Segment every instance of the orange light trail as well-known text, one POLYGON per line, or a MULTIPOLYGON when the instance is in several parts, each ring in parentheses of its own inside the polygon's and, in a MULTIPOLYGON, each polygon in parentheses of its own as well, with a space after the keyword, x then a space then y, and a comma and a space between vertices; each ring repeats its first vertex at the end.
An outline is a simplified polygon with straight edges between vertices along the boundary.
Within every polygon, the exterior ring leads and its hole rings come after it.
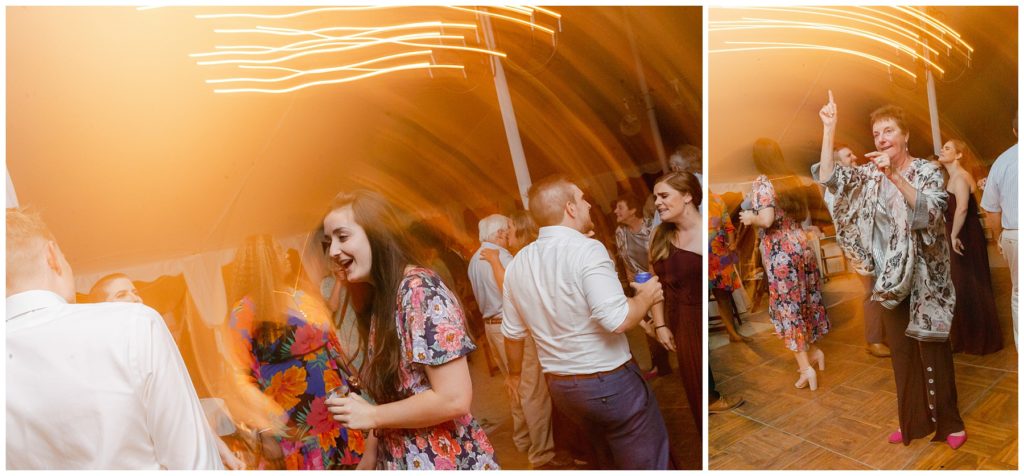
POLYGON ((917 75, 905 68, 882 58, 855 50, 830 46, 798 43, 770 42, 735 42, 727 41, 726 44, 747 45, 761 45, 741 48, 713 49, 709 49, 708 54, 721 53, 778 50, 819 50, 836 52, 853 55, 867 59, 883 65, 889 68, 895 68, 916 79, 917 75))
POLYGON ((429 63, 413 63, 379 70, 360 75, 350 77, 304 83, 296 86, 284 89, 239 88, 233 89, 215 89, 214 93, 242 93, 246 92, 255 93, 282 94, 296 91, 310 87, 322 85, 346 83, 393 72, 423 69, 465 69, 460 65, 433 65, 429 63))

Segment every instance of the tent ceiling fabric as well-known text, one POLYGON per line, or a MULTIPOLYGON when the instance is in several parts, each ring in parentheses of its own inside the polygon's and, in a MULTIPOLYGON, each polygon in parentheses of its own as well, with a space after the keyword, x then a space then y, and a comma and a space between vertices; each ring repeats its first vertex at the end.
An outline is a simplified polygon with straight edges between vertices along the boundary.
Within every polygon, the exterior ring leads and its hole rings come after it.
MULTIPOLYGON (((383 186, 396 201, 420 210, 511 201, 518 195, 489 65, 484 55, 462 55, 467 73, 407 71, 339 85, 314 87, 287 94, 215 94, 205 80, 223 76, 189 57, 226 41, 212 30, 225 24, 196 18, 196 14, 237 12, 282 13, 296 9, 279 7, 225 7, 136 9, 132 7, 7 7, 7 166, 21 204, 40 209, 78 273, 93 273, 232 247, 248 234, 268 232, 287 237, 314 227, 331 197, 346 186, 365 185, 383 186)), ((608 173, 621 179, 658 166, 649 131, 628 137, 619 132, 624 98, 636 101, 640 93, 623 21, 628 17, 637 40, 666 145, 701 142, 701 9, 693 7, 552 7, 562 15, 562 28, 554 47, 549 36, 495 22, 498 49, 507 53, 506 71, 533 179, 558 171, 589 177, 608 173)), ((288 24, 313 29, 342 22, 364 23, 448 19, 473 22, 473 15, 439 7, 418 7, 354 14, 303 17, 288 24)))
MULTIPOLYGON (((911 130, 910 151, 920 158, 932 155, 930 124, 923 70, 917 85, 903 77, 893 81, 884 67, 849 55, 814 51, 759 51, 755 52, 709 54, 709 146, 707 152, 710 181, 718 184, 748 181, 758 175, 750 156, 753 143, 758 137, 768 137, 779 141, 787 160, 797 172, 809 175, 808 168, 820 156, 821 124, 816 112, 827 102, 829 88, 834 92, 840 115, 836 141, 851 145, 859 156, 874 149, 868 117, 872 110, 889 103, 904 107, 911 130)), ((975 48, 971 67, 961 74, 955 70, 936 82, 938 109, 943 137, 958 136, 972 146, 985 166, 1016 140, 1010 129, 1017 99, 1017 7, 963 7, 943 6, 930 8, 929 12, 956 30, 975 48)), ((747 10, 711 8, 708 21, 762 16, 747 10)), ((721 48, 726 38, 737 36, 723 32, 709 32, 709 49, 721 48)), ((805 39, 815 35, 801 32, 805 39)))

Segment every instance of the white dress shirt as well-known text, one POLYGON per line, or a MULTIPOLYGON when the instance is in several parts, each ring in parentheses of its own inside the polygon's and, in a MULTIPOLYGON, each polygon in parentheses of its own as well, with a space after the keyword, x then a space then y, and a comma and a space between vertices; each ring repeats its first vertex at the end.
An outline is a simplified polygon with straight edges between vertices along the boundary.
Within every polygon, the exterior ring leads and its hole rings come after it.
POLYGON ((6 469, 223 469, 214 439, 181 356, 161 316, 148 306, 128 303, 70 304, 52 291, 32 290, 7 297, 6 338, 6 469))
POLYGON ((506 268, 513 257, 509 251, 493 243, 483 241, 480 248, 472 255, 468 267, 468 276, 481 313, 486 318, 502 316, 502 293, 498 288, 490 262, 481 259, 481 250, 486 249, 494 249, 498 250, 500 263, 506 268))
POLYGON ((519 252, 506 270, 504 286, 504 317, 501 330, 506 337, 519 340, 532 333, 537 345, 539 359, 544 372, 562 375, 577 375, 612 370, 628 361, 631 357, 626 335, 613 333, 625 320, 630 309, 607 249, 599 241, 588 238, 574 229, 561 226, 540 227, 538 239, 519 252))
POLYGON ((1018 230, 1018 179, 1017 175, 1018 169, 1018 145, 1014 144, 997 158, 990 170, 980 205, 984 209, 991 212, 1001 212, 1001 225, 1003 229, 1018 230))

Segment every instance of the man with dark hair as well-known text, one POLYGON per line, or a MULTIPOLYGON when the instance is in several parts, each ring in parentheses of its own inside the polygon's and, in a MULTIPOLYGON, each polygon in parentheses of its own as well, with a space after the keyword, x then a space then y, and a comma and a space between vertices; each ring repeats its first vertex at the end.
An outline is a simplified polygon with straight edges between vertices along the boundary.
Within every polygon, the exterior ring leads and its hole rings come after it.
MULTIPOLYGON (((617 198, 613 209, 618 225, 615 231, 616 251, 622 261, 628 282, 633 282, 637 273, 650 272, 648 264, 648 247, 653 227, 652 221, 641 216, 642 206, 635 196, 627 194, 617 198)), ((644 374, 645 379, 649 380, 659 376, 669 375, 672 371, 668 353, 659 343, 648 335, 647 342, 651 354, 652 368, 644 374)))
POLYGON ((656 277, 643 284, 631 283, 637 294, 629 299, 624 295, 611 259, 602 243, 585 236, 593 227, 588 203, 579 187, 564 177, 557 176, 538 181, 528 192, 530 210, 540 228, 537 240, 523 248, 510 263, 505 274, 502 332, 506 339, 510 379, 517 386, 523 358, 523 341, 529 334, 534 338, 551 399, 555 406, 581 428, 593 446, 601 469, 670 469, 667 431, 655 398, 631 355, 625 332, 636 326, 654 304, 663 300, 661 285, 656 277))
POLYGON ((182 358, 160 316, 152 309, 136 303, 75 304, 75 290, 72 269, 40 216, 17 209, 7 209, 7 337, 6 453, 8 469, 223 469, 221 459, 182 358))

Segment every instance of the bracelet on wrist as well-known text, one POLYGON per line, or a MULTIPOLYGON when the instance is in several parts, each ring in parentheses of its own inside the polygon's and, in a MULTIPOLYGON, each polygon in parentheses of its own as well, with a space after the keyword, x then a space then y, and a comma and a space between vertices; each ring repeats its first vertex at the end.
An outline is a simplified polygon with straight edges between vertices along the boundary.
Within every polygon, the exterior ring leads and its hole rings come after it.
POLYGON ((658 325, 653 328, 656 330, 660 328, 667 328, 668 326, 663 324, 662 325, 658 325))

